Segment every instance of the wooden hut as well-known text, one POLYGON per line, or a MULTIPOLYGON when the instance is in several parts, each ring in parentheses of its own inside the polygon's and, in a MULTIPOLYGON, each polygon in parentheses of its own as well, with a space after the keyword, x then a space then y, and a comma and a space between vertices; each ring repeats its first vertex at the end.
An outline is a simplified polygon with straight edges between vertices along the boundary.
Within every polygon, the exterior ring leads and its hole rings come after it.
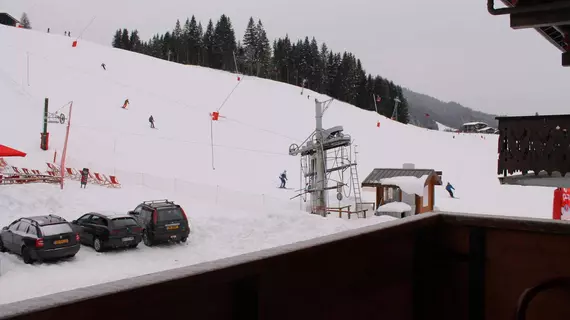
POLYGON ((413 207, 414 214, 419 214, 433 211, 435 206, 435 197, 434 186, 442 184, 441 176, 442 172, 431 169, 405 169, 377 168, 372 171, 362 183, 362 187, 370 187, 375 188, 376 193, 375 210, 380 206, 392 202, 403 202, 408 204, 413 207), (392 183, 385 183, 391 178, 397 177, 414 177, 420 179, 425 177, 423 192, 422 194, 407 194, 403 192, 401 187, 392 183))
POLYGON ((10 26, 17 27, 19 23, 19 21, 7 13, 4 13, 0 12, 0 24, 10 26))

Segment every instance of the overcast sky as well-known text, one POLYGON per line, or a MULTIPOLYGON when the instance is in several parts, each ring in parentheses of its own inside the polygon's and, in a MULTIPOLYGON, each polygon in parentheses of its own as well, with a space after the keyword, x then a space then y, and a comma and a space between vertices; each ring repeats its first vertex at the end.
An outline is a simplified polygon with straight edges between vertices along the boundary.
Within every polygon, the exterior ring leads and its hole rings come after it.
POLYGON ((77 37, 94 16, 94 21, 83 34, 83 38, 109 46, 117 28, 138 29, 142 39, 147 40, 151 35, 171 30, 177 18, 183 21, 194 14, 205 27, 209 18, 216 21, 223 12, 231 18, 237 37, 241 39, 249 17, 261 19, 271 40, 288 34, 293 39, 314 35, 321 44, 324 40, 333 51, 350 51, 360 58, 367 72, 385 77, 404 87, 448 101, 455 101, 474 109, 497 114, 568 113, 570 98, 570 68, 562 68, 560 52, 534 30, 511 30, 508 16, 492 16, 486 11, 486 0, 408 0, 404 1, 324 0, 210 0, 204 1, 170 0, 0 0, 0 12, 6 11, 19 19, 23 11, 28 13, 33 29, 44 31, 50 26, 52 33, 62 33, 67 30, 77 37))

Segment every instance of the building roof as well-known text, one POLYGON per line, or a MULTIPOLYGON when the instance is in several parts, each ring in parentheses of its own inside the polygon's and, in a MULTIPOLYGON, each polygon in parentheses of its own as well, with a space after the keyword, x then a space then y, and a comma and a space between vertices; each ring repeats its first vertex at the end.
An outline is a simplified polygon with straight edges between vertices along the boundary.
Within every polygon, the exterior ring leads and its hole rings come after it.
POLYGON ((15 21, 16 23, 20 23, 20 21, 9 14, 4 12, 0 12, 0 16, 4 15, 15 21))
POLYGON ((562 52, 562 66, 570 66, 570 35, 570 26, 565 23, 568 18, 568 10, 570 6, 566 0, 539 0, 529 1, 505 0, 500 0, 507 8, 494 8, 494 1, 488 0, 488 10, 491 14, 496 15, 510 14, 511 22, 511 28, 518 29, 533 28, 553 45, 562 52))
POLYGON ((418 178, 420 178, 425 175, 429 175, 436 174, 436 171, 433 169, 406 169, 398 168, 400 169, 386 168, 376 168, 368 175, 362 183, 362 187, 373 187, 381 185, 380 180, 382 179, 398 177, 405 176, 412 176, 418 178))

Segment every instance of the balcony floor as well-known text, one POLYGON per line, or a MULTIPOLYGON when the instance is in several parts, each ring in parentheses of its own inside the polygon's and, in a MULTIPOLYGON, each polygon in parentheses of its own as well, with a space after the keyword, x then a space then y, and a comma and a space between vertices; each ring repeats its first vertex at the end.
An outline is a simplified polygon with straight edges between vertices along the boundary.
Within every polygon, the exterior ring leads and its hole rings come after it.
POLYGON ((557 187, 570 188, 570 174, 568 174, 564 177, 561 176, 559 172, 553 172, 550 177, 546 172, 542 172, 537 176, 533 173, 529 173, 526 175, 518 174, 505 177, 499 177, 499 181, 503 184, 513 185, 530 186, 553 187, 557 187))

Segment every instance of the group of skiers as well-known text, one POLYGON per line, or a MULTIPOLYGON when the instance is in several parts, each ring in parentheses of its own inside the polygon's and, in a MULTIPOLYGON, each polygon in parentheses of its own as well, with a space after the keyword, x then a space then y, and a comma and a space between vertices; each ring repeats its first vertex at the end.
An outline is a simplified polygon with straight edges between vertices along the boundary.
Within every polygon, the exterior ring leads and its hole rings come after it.
MULTIPOLYGON (((71 37, 71 32, 67 31, 65 31, 64 34, 66 36, 71 37)), ((51 29, 50 31, 50 28, 47 28, 47 33, 50 33, 51 29)))
MULTIPOLYGON (((150 128, 156 129, 154 123, 155 121, 153 116, 151 114, 148 120, 150 124, 150 128)), ((126 110, 129 105, 130 104, 129 99, 126 99, 124 102, 123 106, 121 108, 126 110)))

